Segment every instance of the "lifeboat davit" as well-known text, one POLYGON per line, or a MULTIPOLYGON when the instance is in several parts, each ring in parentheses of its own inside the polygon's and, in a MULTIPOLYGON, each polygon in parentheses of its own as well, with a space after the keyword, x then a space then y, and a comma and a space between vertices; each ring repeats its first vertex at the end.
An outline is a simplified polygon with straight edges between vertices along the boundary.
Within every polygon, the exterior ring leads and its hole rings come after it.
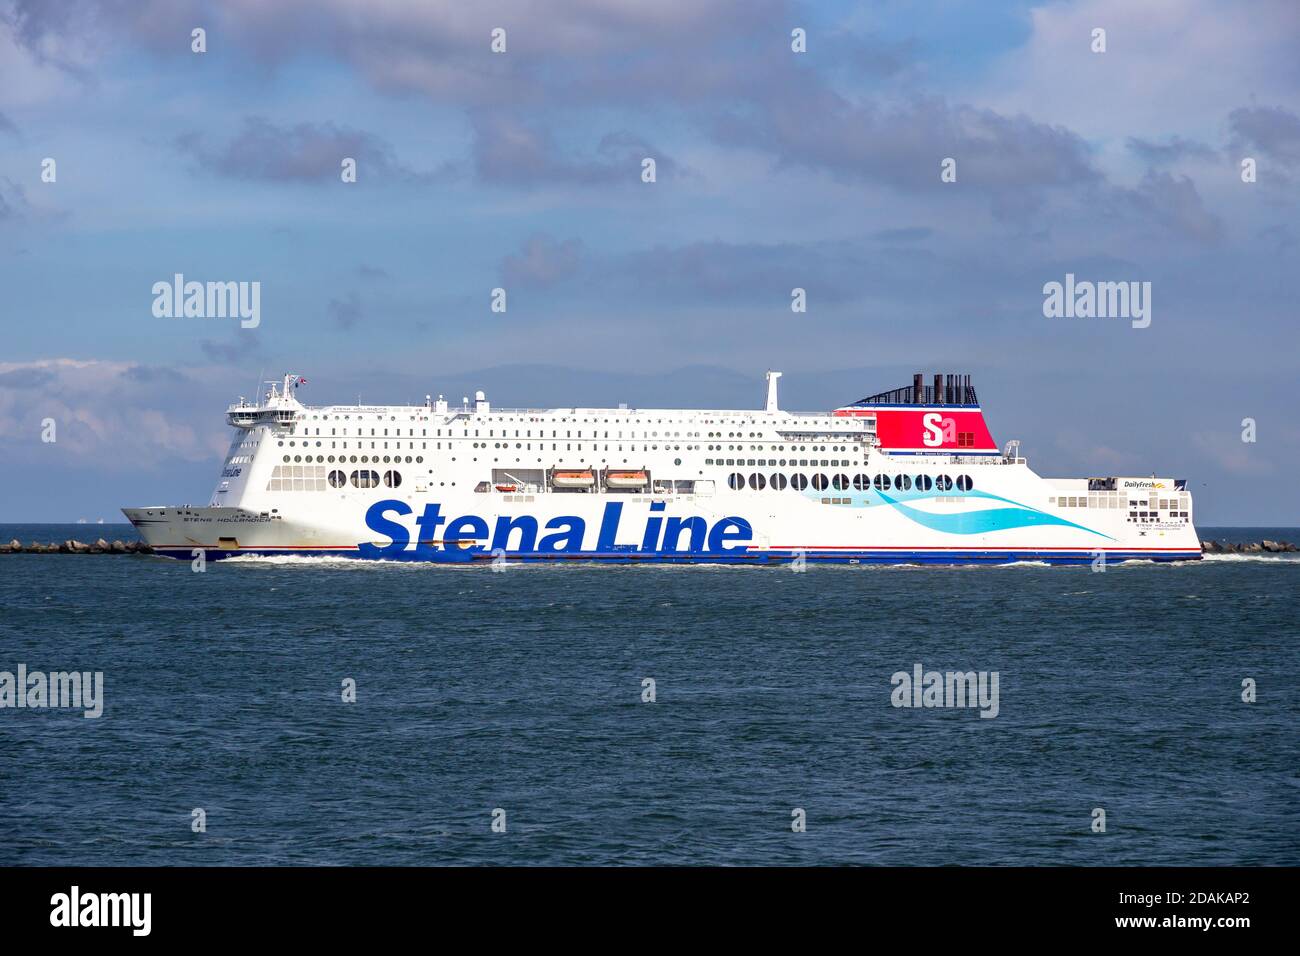
POLYGON ((644 488, 648 482, 647 472, 642 471, 610 471, 605 474, 607 487, 616 488, 644 488))
POLYGON ((577 487, 592 487, 595 482, 594 474, 589 470, 583 471, 555 471, 552 478, 553 486, 566 488, 577 487))

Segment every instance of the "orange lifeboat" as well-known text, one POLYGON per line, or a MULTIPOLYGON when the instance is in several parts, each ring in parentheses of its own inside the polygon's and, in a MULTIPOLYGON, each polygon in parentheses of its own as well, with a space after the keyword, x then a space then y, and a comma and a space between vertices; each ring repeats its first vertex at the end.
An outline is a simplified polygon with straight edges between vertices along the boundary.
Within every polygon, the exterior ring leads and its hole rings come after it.
POLYGON ((607 471, 606 476, 606 483, 609 488, 644 488, 648 482, 648 474, 644 471, 607 471))
POLYGON ((554 486, 562 488, 588 488, 593 486, 595 482, 594 473, 590 470, 570 470, 562 471, 558 470, 553 472, 552 481, 554 486))
POLYGON ((508 483, 496 484, 495 487, 496 491, 506 493, 512 493, 516 491, 518 487, 514 484, 508 483))

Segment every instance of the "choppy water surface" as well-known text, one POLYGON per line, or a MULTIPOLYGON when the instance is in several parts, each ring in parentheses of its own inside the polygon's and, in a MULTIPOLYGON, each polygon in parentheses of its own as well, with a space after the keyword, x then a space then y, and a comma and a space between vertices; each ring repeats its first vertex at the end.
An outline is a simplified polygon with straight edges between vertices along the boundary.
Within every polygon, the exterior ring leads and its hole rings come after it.
MULTIPOLYGON (((1300 560, 1230 556, 1174 566, 944 568, 812 567, 805 574, 777 568, 556 566, 456 567, 292 558, 215 563, 196 575, 188 563, 147 557, 0 555, 0 669, 103 671, 105 711, 97 721, 66 711, 0 709, 0 864, 508 863, 1275 864, 1300 862, 1298 719, 1300 560), (999 672, 999 715, 983 720, 974 709, 893 708, 891 674, 924 669, 999 672), (1089 832, 1094 807, 1106 808, 1107 833, 1089 832), (791 809, 807 811, 807 833, 791 833, 791 809), (207 833, 191 832, 191 809, 207 811, 207 833), (493 808, 506 810, 507 833, 491 832, 493 808), (1257 703, 1241 701, 1243 678, 1257 681, 1257 703), (356 680, 357 703, 340 701, 343 679, 356 680), (654 679, 657 702, 642 703, 643 679, 654 679)), ((0 528, 0 539, 127 538, 130 528, 0 528)), ((1265 529, 1243 535, 1300 540, 1296 529, 1265 529)))

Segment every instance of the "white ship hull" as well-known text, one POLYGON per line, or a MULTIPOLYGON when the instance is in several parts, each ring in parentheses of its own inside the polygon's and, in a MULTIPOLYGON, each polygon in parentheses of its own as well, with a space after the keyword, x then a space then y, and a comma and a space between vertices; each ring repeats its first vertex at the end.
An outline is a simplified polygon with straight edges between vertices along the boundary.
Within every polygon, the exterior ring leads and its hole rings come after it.
MULTIPOLYGON (((797 416, 774 409, 747 412, 602 409, 492 411, 484 400, 464 406, 306 408, 285 393, 260 406, 240 406, 230 414, 240 430, 209 506, 159 506, 123 510, 157 553, 187 559, 201 549, 209 560, 245 554, 303 554, 406 561, 576 560, 725 563, 815 562, 960 564, 1035 561, 1055 564, 1129 560, 1195 560, 1202 555, 1185 483, 1163 478, 1049 479, 1035 475, 1022 458, 990 449, 901 449, 877 431, 935 421, 963 422, 975 405, 924 405, 900 407, 867 401, 821 416, 797 416), (592 487, 568 488, 553 475, 591 469, 592 487), (646 489, 619 488, 618 475, 645 472, 646 489)), ((988 444, 978 431, 952 442, 988 444)))

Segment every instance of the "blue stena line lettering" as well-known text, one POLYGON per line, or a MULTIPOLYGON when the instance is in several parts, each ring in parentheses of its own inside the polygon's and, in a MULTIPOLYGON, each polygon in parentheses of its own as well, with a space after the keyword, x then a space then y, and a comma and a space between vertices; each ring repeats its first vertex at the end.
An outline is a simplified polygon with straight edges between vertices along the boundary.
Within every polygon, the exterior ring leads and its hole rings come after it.
MULTIPOLYGON (((415 546, 415 554, 433 554, 437 540, 442 543, 442 551, 452 547, 471 553, 485 550, 542 554, 582 554, 587 523, 579 516, 557 516, 541 526, 534 515, 500 516, 491 531, 485 518, 469 515, 449 519, 441 513, 441 504, 429 503, 415 522, 418 530, 415 546)), ((743 551, 753 539, 753 529, 746 519, 730 516, 719 519, 711 528, 701 516, 664 516, 664 502, 653 502, 641 542, 639 551, 701 554, 743 551)), ((365 523, 370 530, 391 540, 386 546, 364 541, 357 546, 362 557, 381 558, 405 552, 411 544, 411 534, 407 525, 388 516, 410 516, 414 511, 408 503, 395 499, 385 499, 372 504, 366 512, 365 523)), ((624 503, 611 501, 604 506, 594 553, 637 552, 636 545, 616 544, 624 503)))

